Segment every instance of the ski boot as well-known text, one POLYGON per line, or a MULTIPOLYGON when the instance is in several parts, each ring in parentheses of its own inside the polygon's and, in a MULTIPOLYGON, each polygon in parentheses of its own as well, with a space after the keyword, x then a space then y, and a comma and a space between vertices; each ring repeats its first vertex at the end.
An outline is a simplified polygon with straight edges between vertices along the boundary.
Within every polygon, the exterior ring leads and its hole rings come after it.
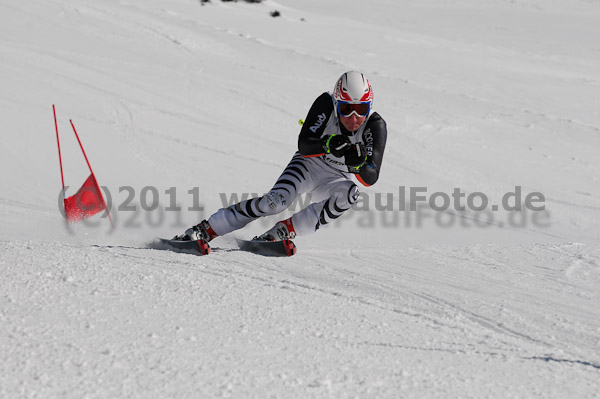
POLYGON ((183 241, 198 241, 203 240, 207 243, 218 236, 206 220, 204 220, 196 225, 186 230, 183 235, 176 236, 172 239, 183 241))
POLYGON ((272 228, 261 235, 253 238, 253 241, 288 241, 296 237, 296 233, 291 218, 285 220, 277 222, 272 228))

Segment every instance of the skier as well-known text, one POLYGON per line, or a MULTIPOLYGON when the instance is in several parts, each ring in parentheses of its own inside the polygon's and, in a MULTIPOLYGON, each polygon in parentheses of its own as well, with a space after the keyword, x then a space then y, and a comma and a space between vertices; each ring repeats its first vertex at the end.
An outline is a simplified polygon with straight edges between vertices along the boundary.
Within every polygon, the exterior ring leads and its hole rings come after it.
POLYGON ((186 230, 183 235, 175 236, 176 240, 204 240, 208 242, 215 238, 239 229, 258 218, 277 214, 285 210, 298 195, 311 192, 311 204, 288 219, 278 222, 270 229, 254 239, 267 241, 288 240, 298 236, 310 234, 339 217, 358 201, 359 191, 355 180, 366 186, 372 185, 378 180, 387 136, 386 124, 383 118, 373 110, 373 91, 367 78, 361 72, 351 71, 343 74, 336 82, 333 93, 325 92, 316 99, 309 111, 299 135, 297 151, 271 190, 261 197, 246 200, 226 208, 220 209, 206 220, 186 230))

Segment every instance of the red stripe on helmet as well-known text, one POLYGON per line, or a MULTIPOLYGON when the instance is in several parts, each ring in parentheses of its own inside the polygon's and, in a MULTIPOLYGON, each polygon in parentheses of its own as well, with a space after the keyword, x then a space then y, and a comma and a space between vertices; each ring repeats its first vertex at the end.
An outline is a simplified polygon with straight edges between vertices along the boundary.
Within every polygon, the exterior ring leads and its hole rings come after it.
POLYGON ((369 81, 367 80, 366 82, 368 86, 368 91, 362 96, 360 101, 372 101, 373 97, 373 95, 372 88, 369 81))

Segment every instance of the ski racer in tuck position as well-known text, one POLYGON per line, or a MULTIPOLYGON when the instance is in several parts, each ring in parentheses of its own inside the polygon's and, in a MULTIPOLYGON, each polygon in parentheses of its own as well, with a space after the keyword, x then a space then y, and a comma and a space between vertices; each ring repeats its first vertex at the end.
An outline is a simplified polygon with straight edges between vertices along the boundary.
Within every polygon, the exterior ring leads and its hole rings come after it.
POLYGON ((383 118, 373 110, 373 91, 367 78, 361 72, 351 71, 343 74, 336 82, 333 93, 325 92, 316 99, 309 111, 299 135, 297 151, 270 191, 261 197, 246 200, 215 212, 209 218, 186 230, 183 235, 175 236, 176 240, 204 240, 208 242, 217 237, 242 228, 258 218, 277 214, 283 211, 301 194, 310 193, 311 204, 288 219, 277 222, 273 227, 253 240, 271 241, 286 240, 311 233, 341 216, 358 200, 359 192, 356 181, 365 186, 373 185, 379 178, 387 135, 386 123, 383 118))

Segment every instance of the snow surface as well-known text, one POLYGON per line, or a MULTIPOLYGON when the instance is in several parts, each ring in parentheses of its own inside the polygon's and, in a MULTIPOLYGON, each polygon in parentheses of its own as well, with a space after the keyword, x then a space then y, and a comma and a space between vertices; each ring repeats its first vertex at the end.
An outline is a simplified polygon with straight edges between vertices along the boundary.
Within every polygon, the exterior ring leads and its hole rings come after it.
MULTIPOLYGON (((265 1, 257 5, 237 2, 86 0, 0 1, 0 108, 2 116, 0 218, 0 398, 44 398, 365 397, 582 398, 600 397, 600 58, 600 2, 592 0, 495 0, 265 1), (213 255, 205 258, 144 248, 155 237, 176 235, 222 205, 222 197, 267 191, 295 151, 299 124, 314 99, 350 68, 366 72, 375 90, 375 106, 388 123, 389 137, 380 182, 365 191, 370 211, 355 211, 313 235, 296 239, 299 254, 289 259, 264 258, 236 251, 233 238, 217 238, 213 255), (495 212, 493 221, 472 212, 436 212, 420 205, 419 212, 399 212, 399 187, 427 187, 429 192, 483 192, 497 205, 502 195, 520 185, 524 194, 543 193, 545 212, 495 212), (52 105, 57 109, 68 196, 89 174, 68 123, 74 121, 100 184, 110 191, 116 230, 99 215, 86 224, 67 226, 58 209, 61 188, 52 105), (375 193, 392 195, 395 212, 375 210, 375 193), (149 212, 153 191, 161 206, 149 212), (187 209, 201 203, 205 212, 187 209), (164 210, 179 204, 181 212, 164 210)), ((232 236, 248 238, 267 229, 278 217, 253 224, 232 236)))

